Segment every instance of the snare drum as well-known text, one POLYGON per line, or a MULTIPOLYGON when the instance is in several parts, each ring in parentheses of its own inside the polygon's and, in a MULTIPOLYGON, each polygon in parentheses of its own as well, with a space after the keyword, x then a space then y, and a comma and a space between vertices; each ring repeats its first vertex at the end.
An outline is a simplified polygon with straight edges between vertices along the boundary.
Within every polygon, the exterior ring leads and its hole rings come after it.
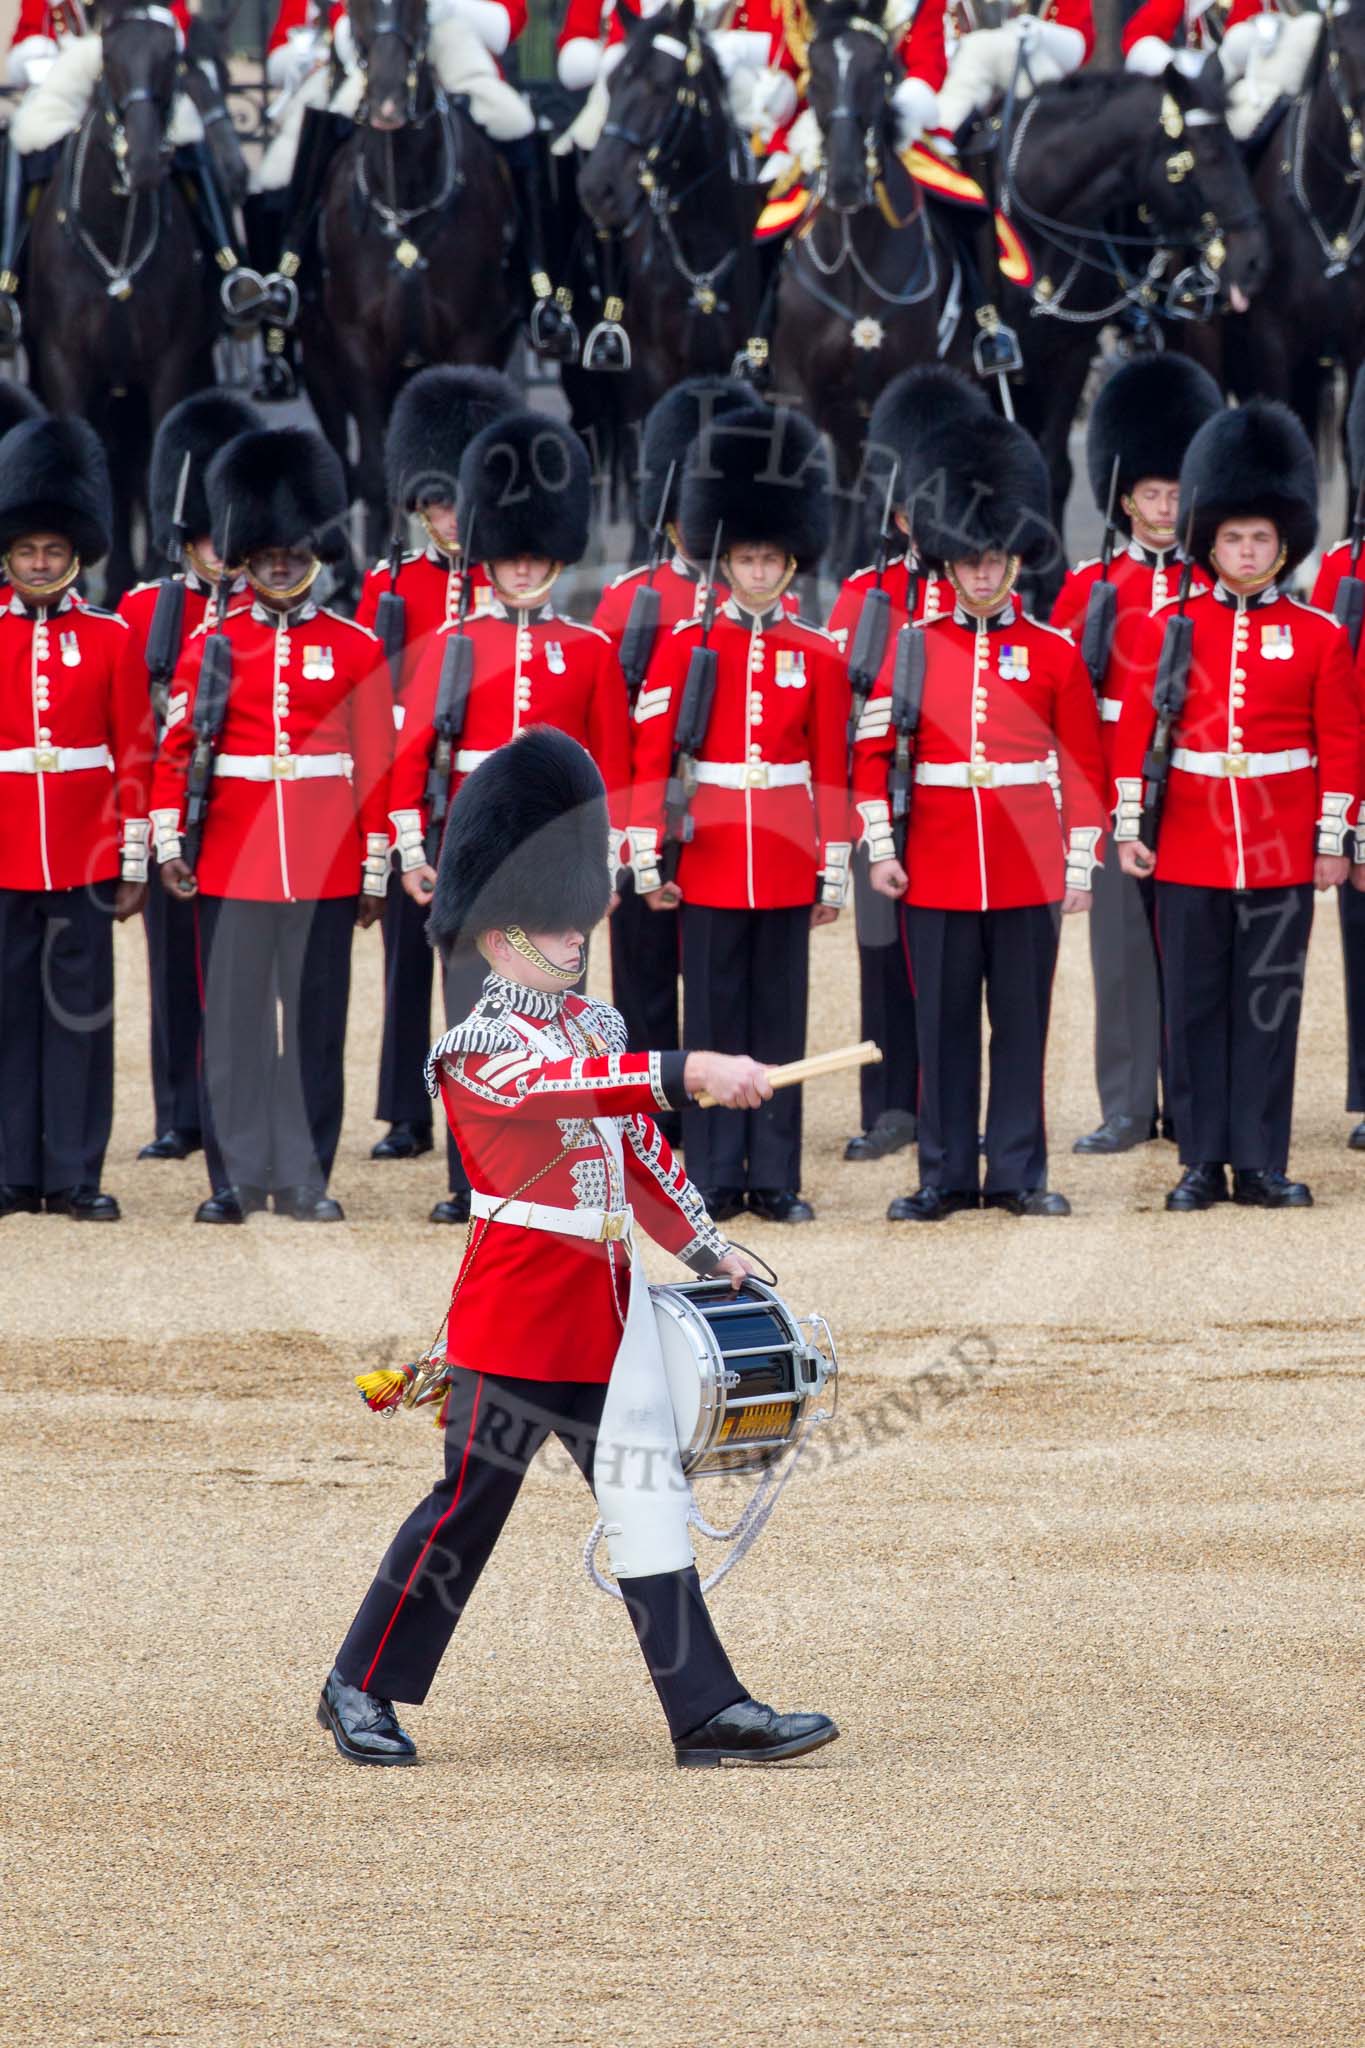
POLYGON ((837 1354, 823 1317, 795 1318, 771 1287, 750 1275, 736 1292, 725 1279, 650 1288, 676 1422, 682 1469, 691 1475, 762 1470, 781 1454, 796 1437, 809 1402, 827 1387, 837 1388, 837 1354), (826 1350, 806 1335, 803 1324, 822 1333, 826 1350))

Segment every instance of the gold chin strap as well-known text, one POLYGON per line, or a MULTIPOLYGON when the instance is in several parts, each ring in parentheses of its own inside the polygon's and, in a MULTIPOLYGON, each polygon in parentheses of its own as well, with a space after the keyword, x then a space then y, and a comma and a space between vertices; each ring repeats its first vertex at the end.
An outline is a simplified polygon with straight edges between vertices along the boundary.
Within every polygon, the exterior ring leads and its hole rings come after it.
POLYGON ((514 950, 538 970, 565 984, 571 984, 578 981, 583 971, 581 948, 578 966, 565 968, 552 963, 534 944, 519 925, 509 925, 504 928, 505 937, 514 950))
POLYGON ((1136 538, 1140 542, 1163 553, 1174 544, 1177 536, 1177 527, 1157 527, 1144 520, 1135 508, 1131 494, 1124 494, 1120 500, 1120 505, 1129 518, 1136 538), (1143 542, 1143 535, 1151 537, 1143 542))
POLYGON ((723 558, 725 576, 732 596, 739 607, 753 614, 766 613, 779 603, 797 573, 797 563, 789 556, 782 577, 772 591, 760 596, 753 595, 735 577, 729 555, 723 558))
POLYGON ((57 600, 73 584, 80 573, 82 564, 79 555, 74 553, 67 569, 59 578, 49 584, 33 585, 24 583, 14 572, 7 552, 3 559, 3 568, 17 594, 25 604, 35 608, 45 608, 57 600))
POLYGON ((966 593, 951 564, 947 565, 948 578, 963 609, 977 619, 987 619, 1001 609, 1012 593, 1020 573, 1021 561, 1019 556, 1011 555, 1004 580, 987 600, 975 600, 966 593))
POLYGON ((249 566, 244 566, 244 573, 249 584, 267 604, 282 610, 287 609, 311 588, 321 570, 322 563, 314 557, 306 574, 296 583, 285 589, 277 589, 260 581, 252 572, 249 566))
POLYGON ((452 541, 446 541, 434 528, 429 518, 425 507, 418 506, 417 515, 432 544, 442 553, 453 559, 457 559, 460 554, 460 544, 458 538, 452 541))
POLYGON ((1279 578, 1287 558, 1287 545, 1282 542, 1274 562, 1268 571, 1258 577, 1245 580, 1235 579, 1226 573, 1214 562, 1216 574, 1225 587, 1237 597, 1256 596, 1279 578))
POLYGON ((495 594, 506 608, 516 610, 529 610, 538 608, 545 603, 563 568, 564 564, 556 563, 552 565, 552 573, 541 585, 532 590, 521 593, 511 593, 504 589, 492 575, 492 567, 488 564, 490 577, 495 594))
POLYGON ((222 573, 220 567, 208 564, 192 543, 186 543, 185 554, 188 567, 201 581, 216 587, 222 573))

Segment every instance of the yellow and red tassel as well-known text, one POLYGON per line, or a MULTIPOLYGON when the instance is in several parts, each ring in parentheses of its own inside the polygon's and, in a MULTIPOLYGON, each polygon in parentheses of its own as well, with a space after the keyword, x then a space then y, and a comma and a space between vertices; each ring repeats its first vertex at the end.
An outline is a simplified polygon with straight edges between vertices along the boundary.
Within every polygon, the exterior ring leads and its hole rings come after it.
POLYGON ((397 1367, 382 1368, 357 1376, 355 1382, 370 1410, 378 1414, 390 1414, 400 1406, 419 1369, 414 1364, 397 1367))

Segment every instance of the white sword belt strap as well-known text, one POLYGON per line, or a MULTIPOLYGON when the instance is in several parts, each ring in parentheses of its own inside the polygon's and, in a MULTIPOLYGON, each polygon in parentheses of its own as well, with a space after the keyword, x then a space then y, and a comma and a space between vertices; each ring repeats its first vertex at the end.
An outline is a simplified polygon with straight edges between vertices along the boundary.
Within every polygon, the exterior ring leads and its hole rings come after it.
POLYGON ((915 765, 914 778, 917 784, 929 787, 973 788, 1036 785, 1044 783, 1050 778, 1048 761, 994 762, 985 759, 955 762, 920 762, 915 765))
POLYGON ((1315 758, 1309 748, 1301 747, 1266 753, 1204 752, 1178 747, 1171 752, 1172 767, 1197 776, 1234 779, 1267 777, 1309 769, 1315 765, 1315 758))
POLYGON ((629 1238, 634 1213, 630 1207, 617 1211, 588 1208, 569 1208, 501 1197, 471 1189, 470 1203, 472 1216, 511 1226, 596 1242, 615 1242, 629 1238))
POLYGON ((352 755, 341 753, 302 755, 244 755, 218 753, 213 761, 215 778, 265 782, 277 780, 336 779, 351 780, 354 766, 352 755))
POLYGON ((107 745, 83 747, 58 747, 49 745, 0 750, 0 773, 57 773, 104 768, 113 771, 113 758, 107 745))
POLYGON ((780 763, 757 760, 750 762, 722 762, 700 761, 695 764, 696 783, 738 790, 761 788, 810 787, 811 769, 809 762, 780 763))

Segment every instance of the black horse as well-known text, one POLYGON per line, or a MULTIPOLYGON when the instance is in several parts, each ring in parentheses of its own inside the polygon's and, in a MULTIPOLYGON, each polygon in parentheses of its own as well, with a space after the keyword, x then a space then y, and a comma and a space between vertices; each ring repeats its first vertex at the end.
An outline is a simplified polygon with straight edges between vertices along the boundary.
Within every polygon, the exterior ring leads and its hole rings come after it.
POLYGON ((225 25, 196 14, 190 21, 181 83, 200 116, 205 139, 223 196, 232 208, 239 207, 248 194, 248 168, 227 103, 231 82, 228 64, 225 25))
POLYGON ((835 447, 840 510, 829 561, 842 574, 859 554, 863 509, 856 485, 870 411, 889 378, 914 362, 933 358, 953 337, 939 327, 954 284, 953 257, 935 240, 922 194, 897 154, 890 94, 900 72, 882 23, 851 4, 822 8, 809 50, 809 105, 824 138, 824 160, 812 206, 787 246, 778 280, 772 364, 774 386, 785 395, 796 395, 835 447))
POLYGON ((424 365, 447 362, 501 365, 507 357, 520 311, 505 262, 512 235, 513 205, 507 175, 491 140, 441 89, 428 58, 427 0, 352 0, 350 14, 365 90, 352 135, 335 155, 327 174, 320 215, 321 260, 316 283, 305 289, 298 316, 306 387, 323 431, 346 464, 353 494, 367 509, 366 546, 373 557, 387 533, 382 446, 390 406, 408 375, 424 365), (358 459, 350 460, 350 423, 356 432, 358 459))
POLYGON ((1337 362, 1345 368, 1349 385, 1365 356, 1365 0, 1354 0, 1346 12, 1323 11, 1320 37, 1303 94, 1281 110, 1265 140, 1256 144, 1253 187, 1266 226, 1275 291, 1262 294, 1243 316, 1226 315, 1195 349, 1241 398, 1262 393, 1291 403, 1312 438, 1321 438, 1325 382, 1337 362))
POLYGON ((638 423, 657 399, 687 375, 727 371, 750 337, 759 297, 759 258, 752 237, 763 194, 753 182, 730 118, 723 79, 713 53, 696 26, 694 0, 684 0, 642 20, 617 2, 626 35, 625 52, 611 79, 608 118, 579 175, 578 195, 592 225, 619 242, 621 319, 629 340, 630 364, 624 374, 607 377, 569 369, 563 378, 578 424, 601 431, 603 404, 624 424, 638 423))
POLYGON ((53 411, 87 417, 106 442, 115 491, 114 540, 106 572, 106 593, 115 598, 135 579, 135 524, 143 499, 151 439, 165 412, 190 392, 213 381, 212 347, 220 328, 215 275, 184 189, 170 174, 173 152, 166 134, 180 65, 175 26, 168 15, 127 0, 109 0, 102 13, 103 66, 93 103, 77 132, 64 145, 57 173, 42 194, 32 225, 25 304, 26 338, 32 384, 53 411))
POLYGON ((1198 301, 1201 292, 1244 308, 1267 277, 1267 243, 1244 164, 1226 126, 1221 72, 1215 61, 1194 72, 1171 66, 1161 78, 1091 72, 1044 88, 1004 114, 1000 139, 1001 202, 1026 244, 1036 272, 1032 287, 1004 286, 1001 312, 1019 334, 1025 372, 1017 390, 1017 416, 1039 441, 1049 468, 1057 515, 1065 505, 1072 480, 1067 438, 1104 325, 1125 317, 1136 318, 1154 344, 1160 340, 1152 316, 1166 306, 1198 301))

